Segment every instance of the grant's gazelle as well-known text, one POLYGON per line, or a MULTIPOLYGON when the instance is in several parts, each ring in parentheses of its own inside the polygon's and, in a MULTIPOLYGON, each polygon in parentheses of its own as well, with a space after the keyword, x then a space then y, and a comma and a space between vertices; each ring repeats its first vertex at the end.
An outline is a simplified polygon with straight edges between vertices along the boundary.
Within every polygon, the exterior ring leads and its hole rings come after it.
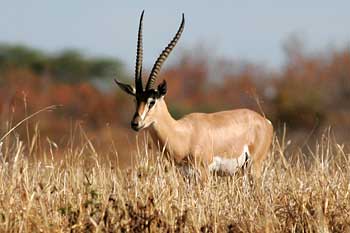
POLYGON ((236 170, 244 165, 248 160, 252 160, 252 171, 255 176, 259 177, 261 172, 262 164, 266 157, 272 141, 273 133, 273 128, 271 122, 261 115, 254 111, 247 109, 237 109, 206 114, 207 113, 191 113, 178 120, 174 119, 169 112, 164 97, 167 92, 167 87, 165 79, 156 88, 155 84, 162 66, 164 62, 177 43, 184 29, 185 22, 183 14, 180 26, 174 37, 157 59, 152 69, 145 88, 143 85, 142 78, 142 58, 143 54, 142 39, 143 16, 145 12, 142 12, 139 24, 135 76, 135 86, 126 84, 116 80, 115 81, 121 89, 135 98, 136 110, 131 122, 131 128, 137 131, 145 129, 149 132, 155 144, 165 149, 166 153, 179 165, 184 164, 186 165, 198 162, 207 166, 209 170, 233 174, 236 170))

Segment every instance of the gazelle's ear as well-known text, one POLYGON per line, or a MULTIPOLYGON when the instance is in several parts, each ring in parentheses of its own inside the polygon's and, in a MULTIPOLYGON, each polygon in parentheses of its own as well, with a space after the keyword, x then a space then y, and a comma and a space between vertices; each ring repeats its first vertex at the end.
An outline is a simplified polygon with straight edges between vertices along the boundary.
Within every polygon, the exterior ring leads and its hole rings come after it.
POLYGON ((115 79, 114 80, 115 82, 119 87, 120 88, 127 93, 134 96, 136 95, 136 90, 134 86, 122 83, 115 79))
POLYGON ((163 82, 158 85, 157 89, 160 96, 158 97, 164 96, 166 94, 167 90, 167 84, 165 80, 163 80, 163 82))

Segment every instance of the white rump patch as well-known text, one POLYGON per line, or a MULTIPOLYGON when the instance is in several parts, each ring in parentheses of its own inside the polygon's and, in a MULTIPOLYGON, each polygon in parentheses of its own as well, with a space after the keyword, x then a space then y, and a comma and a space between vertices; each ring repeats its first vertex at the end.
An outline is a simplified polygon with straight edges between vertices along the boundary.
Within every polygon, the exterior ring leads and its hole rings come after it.
POLYGON ((212 172, 221 172, 226 173, 230 175, 234 175, 238 170, 242 168, 248 163, 250 159, 250 155, 248 146, 244 145, 243 151, 241 155, 237 158, 231 159, 223 158, 218 156, 214 156, 213 161, 209 166, 209 171, 212 172))

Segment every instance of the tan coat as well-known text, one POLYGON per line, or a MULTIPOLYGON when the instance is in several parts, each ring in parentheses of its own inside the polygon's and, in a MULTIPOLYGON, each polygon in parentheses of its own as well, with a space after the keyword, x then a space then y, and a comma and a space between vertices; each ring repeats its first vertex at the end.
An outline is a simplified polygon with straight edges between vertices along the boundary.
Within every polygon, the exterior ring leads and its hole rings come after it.
POLYGON ((166 151, 174 158, 176 162, 180 163, 189 159, 206 164, 210 164, 215 156, 219 156, 225 158, 238 158, 242 153, 244 145, 248 145, 249 150, 253 163, 253 172, 258 176, 260 175, 262 162, 266 157, 271 144, 273 133, 273 128, 270 122, 265 118, 256 112, 246 109, 240 109, 206 114, 204 113, 191 113, 178 120, 173 119, 168 110, 163 98, 156 102, 157 104, 152 112, 150 112, 148 118, 153 119, 152 123, 147 129, 156 144, 166 148, 166 151))

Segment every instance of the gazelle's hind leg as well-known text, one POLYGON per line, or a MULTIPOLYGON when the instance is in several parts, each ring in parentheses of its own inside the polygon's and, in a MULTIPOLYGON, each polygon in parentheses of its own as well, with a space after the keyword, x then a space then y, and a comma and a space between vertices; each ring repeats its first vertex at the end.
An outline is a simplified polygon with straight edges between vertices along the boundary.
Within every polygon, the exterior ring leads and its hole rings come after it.
POLYGON ((243 168, 243 169, 247 167, 251 159, 250 156, 249 149, 247 145, 245 145, 242 153, 238 158, 230 159, 225 158, 218 156, 214 156, 213 161, 209 166, 209 171, 211 172, 215 172, 221 174, 233 175, 238 171, 243 168))
MULTIPOLYGON (((260 178, 262 171, 263 166, 263 162, 266 158, 268 155, 270 148, 272 140, 272 135, 271 138, 266 139, 268 140, 262 140, 260 144, 258 144, 258 146, 254 148, 251 148, 250 150, 252 157, 252 175, 256 178, 260 178)), ((272 127, 270 127, 271 133, 273 136, 272 127)))

